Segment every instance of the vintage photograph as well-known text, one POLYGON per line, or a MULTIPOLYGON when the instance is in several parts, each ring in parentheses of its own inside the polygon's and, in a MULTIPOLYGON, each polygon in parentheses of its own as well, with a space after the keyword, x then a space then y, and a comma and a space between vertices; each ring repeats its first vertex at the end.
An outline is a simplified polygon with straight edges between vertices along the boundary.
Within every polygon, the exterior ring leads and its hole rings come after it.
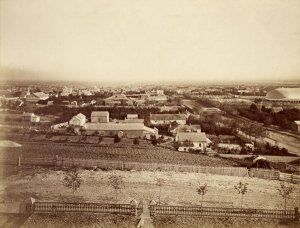
POLYGON ((7 228, 178 228, 293 228, 300 227, 300 0, 0 0, 0 227, 7 228))

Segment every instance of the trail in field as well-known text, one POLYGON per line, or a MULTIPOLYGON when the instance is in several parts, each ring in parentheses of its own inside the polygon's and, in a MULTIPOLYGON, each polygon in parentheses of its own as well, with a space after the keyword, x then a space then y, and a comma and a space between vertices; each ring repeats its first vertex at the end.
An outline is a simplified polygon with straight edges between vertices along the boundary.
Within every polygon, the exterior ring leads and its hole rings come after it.
POLYGON ((154 228, 150 214, 149 206, 148 201, 143 201, 143 213, 142 213, 140 221, 138 225, 137 224, 137 228, 154 228))

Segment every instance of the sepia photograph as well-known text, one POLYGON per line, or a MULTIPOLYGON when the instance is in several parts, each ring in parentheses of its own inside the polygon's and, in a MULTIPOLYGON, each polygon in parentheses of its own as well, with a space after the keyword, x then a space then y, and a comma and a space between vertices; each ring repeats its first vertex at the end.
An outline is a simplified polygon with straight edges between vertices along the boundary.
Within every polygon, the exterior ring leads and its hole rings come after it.
POLYGON ((0 0, 0 227, 7 228, 183 228, 300 228, 300 0, 0 0))

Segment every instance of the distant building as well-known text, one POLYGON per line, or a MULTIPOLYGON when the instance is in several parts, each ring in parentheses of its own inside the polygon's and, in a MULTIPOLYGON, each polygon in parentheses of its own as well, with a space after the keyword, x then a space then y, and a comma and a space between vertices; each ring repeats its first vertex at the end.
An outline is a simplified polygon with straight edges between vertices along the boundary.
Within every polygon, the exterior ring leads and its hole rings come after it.
POLYGON ((114 136, 116 135, 130 138, 143 137, 147 135, 156 135, 158 134, 158 130, 154 128, 154 129, 147 127, 142 123, 116 123, 110 122, 108 123, 86 123, 83 128, 86 132, 87 135, 91 135, 96 133, 102 136, 114 136))
POLYGON ((36 103, 41 100, 47 100, 49 97, 49 95, 42 92, 38 92, 36 93, 31 93, 27 95, 26 96, 25 98, 26 102, 31 102, 36 103))
POLYGON ((202 113, 219 113, 222 111, 218 108, 210 107, 202 107, 201 110, 202 113))
POLYGON ((272 107, 271 110, 272 113, 277 113, 283 111, 283 108, 281 107, 272 107))
POLYGON ((69 125, 74 126, 83 126, 86 122, 86 116, 81 113, 80 113, 75 116, 73 116, 69 122, 69 125))
POLYGON ((36 122, 40 122, 40 116, 36 115, 33 113, 24 113, 22 116, 22 120, 24 121, 28 121, 36 123, 36 122))
POLYGON ((127 117, 125 118, 130 119, 138 119, 138 114, 127 114, 127 117))
POLYGON ((175 137, 175 142, 179 143, 178 144, 178 151, 188 151, 191 149, 196 150, 205 151, 208 143, 208 140, 205 133, 201 132, 179 132, 181 133, 177 133, 175 137))
POLYGON ((298 132, 300 132, 300 120, 296 120, 298 121, 295 121, 292 123, 293 129, 297 131, 298 132))
POLYGON ((72 88, 66 87, 64 87, 63 90, 60 95, 63 96, 69 96, 72 92, 72 88))
POLYGON ((108 123, 109 121, 109 112, 107 111, 93 111, 91 114, 91 122, 94 123, 108 123))
POLYGON ((300 103, 300 87, 298 88, 278 88, 268 92, 266 95, 266 100, 277 102, 285 102, 296 103, 300 103))
POLYGON ((183 125, 177 123, 177 122, 173 122, 170 124, 170 128, 169 132, 173 135, 175 135, 180 132, 201 132, 201 126, 199 125, 183 125))
POLYGON ((150 114, 150 124, 153 125, 163 125, 170 124, 175 121, 176 122, 179 124, 186 124, 186 119, 187 119, 186 115, 182 114, 150 114))

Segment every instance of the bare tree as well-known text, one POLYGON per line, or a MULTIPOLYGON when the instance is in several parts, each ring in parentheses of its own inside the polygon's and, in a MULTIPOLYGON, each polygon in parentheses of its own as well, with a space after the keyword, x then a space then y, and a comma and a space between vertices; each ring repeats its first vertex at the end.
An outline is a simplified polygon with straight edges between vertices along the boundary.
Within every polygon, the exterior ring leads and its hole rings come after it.
POLYGON ((122 188, 124 187, 124 183, 123 178, 121 175, 113 174, 108 178, 108 182, 109 184, 115 191, 116 200, 118 200, 118 193, 121 192, 122 188))
POLYGON ((201 208, 203 204, 203 198, 204 196, 207 192, 208 190, 206 182, 205 184, 201 185, 200 183, 199 186, 197 189, 197 192, 200 196, 201 194, 201 208))
POLYGON ((239 195, 240 193, 241 195, 241 208, 243 208, 243 198, 246 193, 247 193, 248 189, 248 183, 244 183, 240 181, 237 186, 236 184, 234 187, 237 191, 239 195))
POLYGON ((162 178, 157 178, 156 180, 156 184, 159 188, 159 204, 161 199, 161 194, 162 186, 165 184, 166 180, 162 178))
POLYGON ((74 195, 77 190, 80 186, 82 182, 79 172, 77 168, 74 167, 70 170, 65 172, 65 176, 63 180, 63 185, 67 188, 71 189, 74 195))
POLYGON ((281 182, 280 185, 280 187, 278 189, 279 194, 283 197, 284 201, 284 207, 286 212, 287 197, 288 199, 290 196, 290 194, 292 194, 294 190, 294 187, 292 186, 287 186, 286 187, 285 182, 281 182))

